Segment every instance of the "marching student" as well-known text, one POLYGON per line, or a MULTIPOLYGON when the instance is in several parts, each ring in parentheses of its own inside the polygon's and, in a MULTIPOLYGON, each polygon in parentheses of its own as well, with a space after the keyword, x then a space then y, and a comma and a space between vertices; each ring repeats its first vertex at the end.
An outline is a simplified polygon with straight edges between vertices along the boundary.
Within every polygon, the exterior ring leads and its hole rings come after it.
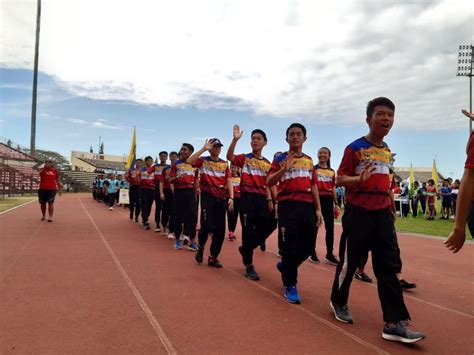
POLYGON ((185 161, 193 154, 194 148, 190 143, 183 143, 180 152, 180 159, 176 161, 170 169, 169 182, 174 185, 174 206, 175 220, 174 231, 176 239, 174 247, 177 250, 182 249, 183 245, 180 234, 184 233, 182 237, 184 242, 188 244, 188 250, 193 251, 197 251, 197 245, 195 241, 197 217, 195 183, 196 173, 196 169, 185 161))
POLYGON ((58 191, 61 195, 61 191, 62 185, 59 179, 59 173, 53 165, 52 161, 49 160, 45 162, 44 167, 39 171, 40 181, 38 192, 38 197, 41 209, 42 215, 41 221, 44 221, 46 218, 46 205, 48 205, 48 222, 53 222, 54 209, 54 205, 55 197, 58 191))
POLYGON ((97 201, 100 202, 104 202, 105 200, 105 196, 103 186, 103 184, 105 180, 105 177, 102 173, 100 176, 99 174, 98 185, 97 183, 98 190, 97 192, 98 196, 97 201))
MULTIPOLYGON (((466 223, 472 236, 474 236, 474 135, 472 131, 466 148, 467 158, 465 164, 465 168, 459 189, 456 204, 456 211, 454 225, 453 229, 445 242, 446 247, 450 250, 456 253, 462 248, 465 241, 465 235, 466 223)), ((474 113, 463 110, 463 114, 473 121, 474 119, 474 113)))
POLYGON ((106 179, 104 183, 109 209, 111 211, 112 211, 116 201, 118 182, 119 181, 115 178, 115 174, 111 173, 113 174, 109 174, 108 179, 106 179))
POLYGON ((149 215, 150 215, 153 202, 154 194, 154 183, 155 179, 154 176, 153 159, 150 155, 145 158, 145 165, 140 171, 140 197, 141 207, 142 225, 145 230, 150 230, 151 228, 149 222, 149 215))
POLYGON ((169 153, 170 161, 170 165, 167 165, 163 168, 162 172, 160 188, 160 197, 163 202, 162 216, 162 220, 163 232, 167 234, 167 239, 174 239, 174 227, 175 223, 174 204, 173 185, 169 181, 169 174, 171 166, 175 164, 178 159, 178 153, 174 151, 169 153))
POLYGON ((239 213, 240 209, 240 185, 241 179, 240 174, 240 170, 238 167, 231 165, 231 182, 233 186, 234 196, 233 209, 232 211, 228 210, 227 212, 228 228, 229 232, 228 239, 230 241, 236 241, 235 231, 237 223, 239 213))
MULTIPOLYGON (((335 188, 335 171, 331 168, 330 163, 331 151, 326 147, 321 147, 318 152, 318 164, 314 167, 316 172, 317 180, 317 184, 324 223, 326 233, 325 237, 326 245, 326 255, 324 260, 329 264, 333 265, 337 265, 339 262, 333 254, 334 238, 334 226, 335 210, 337 214, 339 210, 335 188)), ((310 257, 310 261, 316 263, 320 263, 316 253, 316 237, 312 254, 310 257)))
POLYGON ((228 208, 232 212, 234 195, 232 183, 230 179, 230 172, 227 162, 219 158, 221 152, 222 144, 219 139, 215 138, 206 141, 205 145, 201 149, 190 156, 186 162, 194 167, 199 168, 200 172, 201 206, 200 230, 198 236, 198 248, 195 258, 196 262, 202 263, 204 250, 209 235, 212 231, 212 240, 210 248, 210 254, 208 258, 208 265, 220 269, 222 265, 218 258, 221 251, 225 235, 225 228, 226 212, 228 208), (200 157, 205 151, 209 151, 210 155, 205 157, 200 157))
POLYGON ((161 232, 160 224, 161 220, 162 206, 161 193, 162 189, 160 186, 163 182, 162 175, 164 169, 169 166, 166 164, 168 157, 168 153, 165 151, 161 151, 159 154, 160 163, 153 166, 154 170, 154 190, 155 212, 155 221, 156 227, 154 231, 158 233, 161 232))
POLYGON ((135 215, 135 223, 138 223, 138 217, 140 214, 141 207, 140 198, 140 173, 142 166, 142 160, 137 158, 134 165, 126 174, 126 178, 130 185, 129 194, 129 201, 130 203, 129 205, 130 215, 129 217, 131 221, 135 215))
POLYGON ((298 268, 311 254, 317 229, 322 223, 322 217, 318 191, 316 174, 312 158, 303 153, 303 145, 307 138, 307 132, 305 127, 298 123, 292 123, 286 131, 286 140, 289 145, 289 151, 278 156, 273 162, 267 176, 267 185, 272 186, 278 184, 278 219, 282 237, 282 260, 276 265, 281 274, 285 289, 284 296, 289 303, 299 304, 301 301, 296 286, 297 282, 298 268))
POLYGON ((378 97, 368 103, 366 121, 369 127, 369 134, 356 140, 346 147, 337 176, 337 184, 346 187, 346 206, 343 218, 343 233, 341 237, 339 255, 341 261, 338 265, 334 279, 330 305, 337 320, 347 323, 354 323, 347 304, 351 282, 355 272, 367 250, 371 250, 373 266, 378 285, 378 292, 382 308, 384 325, 382 337, 387 340, 411 343, 421 340, 425 337, 422 333, 412 331, 407 327, 410 316, 404 302, 401 285, 396 275, 399 269, 399 253, 394 224, 396 214, 392 190, 394 180, 391 171, 392 153, 383 139, 393 126, 395 106, 392 101, 384 97, 378 97))
POLYGON ((266 176, 272 164, 262 155, 263 148, 267 145, 267 138, 265 132, 259 129, 253 130, 251 134, 251 143, 252 153, 235 155, 234 152, 237 144, 243 133, 238 125, 234 125, 233 130, 233 139, 227 151, 227 158, 232 165, 241 169, 240 195, 240 218, 242 229, 242 244, 239 249, 245 269, 245 276, 251 280, 261 280, 253 264, 253 250, 264 243, 266 239, 276 229, 276 220, 272 215, 274 208, 273 199, 274 201, 270 188, 267 187, 266 176))

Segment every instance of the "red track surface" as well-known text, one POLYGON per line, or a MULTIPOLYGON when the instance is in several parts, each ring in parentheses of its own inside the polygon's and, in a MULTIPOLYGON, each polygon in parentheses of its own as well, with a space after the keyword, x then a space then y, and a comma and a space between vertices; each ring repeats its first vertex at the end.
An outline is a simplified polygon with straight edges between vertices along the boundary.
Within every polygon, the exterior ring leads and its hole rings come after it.
MULTIPOLYGON (((350 305, 355 321, 352 326, 336 322, 328 306, 334 266, 305 263, 300 269, 299 287, 302 305, 290 305, 283 299, 281 281, 275 266, 276 234, 269 239, 266 253, 256 251, 255 264, 262 278, 260 282, 249 281, 244 277, 236 242, 225 242, 221 258, 225 268, 218 270, 194 263, 194 254, 186 250, 177 251, 172 248, 172 243, 160 234, 143 230, 129 220, 127 212, 118 207, 112 213, 88 195, 78 194, 57 198, 55 223, 40 222, 38 205, 33 203, 0 216, 0 353, 273 353, 351 353, 356 354, 379 353, 406 353, 473 354, 472 333, 474 318, 473 287, 474 245, 466 245, 457 256, 447 252, 441 240, 399 235, 405 278, 418 284, 414 292, 405 293, 405 299, 412 316, 415 329, 425 331, 427 339, 411 347, 381 339, 381 314, 376 287, 354 281, 351 290, 350 305)), ((320 230, 318 245, 320 257, 325 255, 324 239, 320 230)), ((340 227, 336 225, 336 235, 340 235, 340 227)))

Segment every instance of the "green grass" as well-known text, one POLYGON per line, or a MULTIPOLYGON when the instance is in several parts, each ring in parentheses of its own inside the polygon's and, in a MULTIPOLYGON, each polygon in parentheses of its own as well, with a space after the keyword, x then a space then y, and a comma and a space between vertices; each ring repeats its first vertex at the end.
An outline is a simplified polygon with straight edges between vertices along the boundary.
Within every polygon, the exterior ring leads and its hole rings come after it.
POLYGON ((37 195, 28 195, 30 196, 15 197, 0 199, 0 212, 3 212, 17 206, 30 201, 37 199, 37 195))
MULTIPOLYGON (((440 201, 436 201, 436 207, 437 215, 434 220, 430 221, 425 218, 421 213, 415 218, 411 216, 402 218, 398 217, 397 218, 395 225, 397 232, 401 232, 423 234, 427 235, 443 237, 447 237, 452 230, 454 224, 454 220, 440 220, 439 218, 441 215, 441 205, 440 201)), ((473 239, 467 228, 466 230, 466 234, 468 241, 473 239)), ((341 222, 342 210, 341 215, 338 220, 338 222, 341 222)))

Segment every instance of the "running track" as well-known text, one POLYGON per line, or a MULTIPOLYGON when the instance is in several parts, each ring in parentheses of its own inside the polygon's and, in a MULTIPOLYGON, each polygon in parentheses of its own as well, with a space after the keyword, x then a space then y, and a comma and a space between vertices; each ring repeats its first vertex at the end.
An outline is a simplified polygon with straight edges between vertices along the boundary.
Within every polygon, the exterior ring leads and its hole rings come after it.
MULTIPOLYGON (((334 267, 329 265, 304 263, 300 269, 299 286, 302 305, 290 305, 283 299, 281 282, 276 268, 276 234, 267 241, 267 252, 256 251, 255 264, 262 278, 261 282, 253 282, 244 277, 236 242, 225 242, 221 258, 225 268, 218 270, 194 263, 194 254, 186 250, 175 251, 170 241, 160 234, 143 230, 129 220, 126 210, 117 208, 112 212, 93 200, 89 194, 69 194, 57 199, 55 223, 39 222, 39 206, 34 202, 0 216, 0 353, 82 353, 221 353, 233 354, 254 353, 332 353, 336 354, 403 353, 473 354, 472 330, 474 325, 473 276, 474 245, 468 243, 458 255, 450 254, 439 239, 399 235, 405 278, 418 284, 414 292, 405 293, 405 299, 413 319, 414 328, 425 332, 428 338, 415 345, 409 346, 386 341, 381 338, 381 313, 375 286, 353 281, 350 304, 355 321, 351 326, 335 321, 328 305, 334 267)), ((324 256, 324 239, 321 232, 318 242, 319 257, 324 256)), ((340 227, 336 225, 336 235, 340 235, 340 227)))

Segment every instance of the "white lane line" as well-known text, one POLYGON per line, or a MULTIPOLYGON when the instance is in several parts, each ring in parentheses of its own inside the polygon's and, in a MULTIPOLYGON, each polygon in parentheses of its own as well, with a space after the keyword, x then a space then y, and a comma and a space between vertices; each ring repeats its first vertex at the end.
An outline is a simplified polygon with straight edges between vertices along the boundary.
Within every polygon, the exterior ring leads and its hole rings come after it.
POLYGON ((122 266, 119 260, 107 241, 99 228, 87 210, 82 202, 82 200, 78 198, 81 205, 100 237, 102 241, 112 258, 116 266, 132 292, 146 316, 154 330, 157 335, 164 346, 168 354, 177 354, 177 351, 172 344, 170 340, 146 303, 138 290, 122 266))
MULTIPOLYGON (((360 344, 373 350, 379 354, 389 354, 389 353, 373 344, 370 343, 362 339, 340 327, 327 320, 308 310, 301 306, 292 306, 292 309, 298 310, 302 312, 321 323, 328 327, 360 344)), ((272 290, 256 282, 249 281, 248 283, 283 301, 283 296, 278 294, 272 290)), ((224 269, 228 271, 242 279, 242 275, 239 273, 224 266, 224 269)), ((329 300, 328 302, 328 308, 329 306, 329 300)))
POLYGON ((33 200, 26 202, 17 206, 15 206, 2 212, 0 212, 0 215, 3 215, 19 208, 29 204, 33 202, 37 201, 37 199, 33 199, 33 200))

